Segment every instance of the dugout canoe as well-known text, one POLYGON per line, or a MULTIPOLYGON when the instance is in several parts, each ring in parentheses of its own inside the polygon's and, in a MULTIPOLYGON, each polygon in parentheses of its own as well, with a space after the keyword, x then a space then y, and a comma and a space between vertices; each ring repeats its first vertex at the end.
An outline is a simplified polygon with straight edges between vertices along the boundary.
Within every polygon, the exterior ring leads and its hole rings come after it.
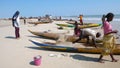
MULTIPOLYGON (((101 24, 91 23, 91 24, 79 25, 77 26, 81 29, 84 28, 88 28, 101 26, 101 24)), ((76 27, 72 24, 55 24, 62 27, 69 27, 73 28, 76 27)))
POLYGON ((54 39, 58 39, 59 38, 59 34, 55 33, 43 32, 37 32, 29 30, 28 29, 29 32, 37 36, 41 36, 47 38, 54 39))
POLYGON ((55 24, 62 27, 69 27, 73 28, 75 26, 72 24, 55 24))
MULTIPOLYGON (((43 37, 51 39, 55 39, 56 40, 60 38, 60 34, 59 33, 55 33, 43 32, 39 32, 28 30, 28 31, 34 35, 43 37)), ((67 42, 72 42, 78 39, 80 37, 78 37, 71 35, 66 35, 64 36, 67 42)), ((86 43, 87 40, 85 39, 83 39, 77 42, 81 43, 86 43)), ((103 41, 101 40, 96 40, 97 43, 101 43, 103 41)), ((90 40, 90 44, 92 41, 93 40, 90 40)))
POLYGON ((50 22, 27 22, 30 24, 38 25, 39 24, 45 24, 50 22))
MULTIPOLYGON (((75 22, 76 21, 69 21, 65 23, 72 24, 73 24, 74 26, 75 22)), ((94 24, 92 23, 85 23, 84 21, 83 25, 94 24)), ((78 23, 78 25, 81 25, 81 23, 78 23)))
MULTIPOLYGON (((85 53, 96 54, 100 54, 102 50, 99 46, 98 48, 92 47, 73 47, 75 46, 71 47, 67 45, 61 45, 47 44, 41 43, 36 41, 30 40, 30 41, 41 48, 47 49, 50 50, 65 51, 66 52, 72 52, 85 53)), ((120 55, 120 47, 119 49, 120 45, 119 43, 117 46, 116 44, 117 48, 113 51, 113 54, 120 55)), ((80 44, 80 46, 81 46, 81 45, 80 44)))

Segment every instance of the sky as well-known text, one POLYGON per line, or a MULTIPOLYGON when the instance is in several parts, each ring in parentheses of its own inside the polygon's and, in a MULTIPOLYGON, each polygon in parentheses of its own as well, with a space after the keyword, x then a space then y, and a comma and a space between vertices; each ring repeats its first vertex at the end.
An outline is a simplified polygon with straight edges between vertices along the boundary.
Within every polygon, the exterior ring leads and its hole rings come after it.
POLYGON ((120 14, 120 0, 0 0, 0 18, 7 18, 12 17, 12 16, 17 10, 20 11, 20 15, 24 17, 28 17, 33 16, 33 17, 38 16, 43 16, 47 14, 49 14, 53 16, 76 16, 80 14, 87 15, 101 15, 105 14, 109 12, 111 12, 115 14, 120 14))

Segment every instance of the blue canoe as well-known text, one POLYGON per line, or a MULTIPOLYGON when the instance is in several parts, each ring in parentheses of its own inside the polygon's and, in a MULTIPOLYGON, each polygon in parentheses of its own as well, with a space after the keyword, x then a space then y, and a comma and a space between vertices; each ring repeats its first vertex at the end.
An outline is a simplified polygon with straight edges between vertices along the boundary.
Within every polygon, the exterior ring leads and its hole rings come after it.
MULTIPOLYGON (((79 47, 78 48, 74 47, 64 46, 51 44, 46 44, 38 42, 31 40, 30 41, 41 48, 47 49, 50 50, 65 51, 66 52, 72 52, 85 53, 96 54, 100 54, 102 50, 101 48, 89 47, 83 47, 85 48, 79 47)), ((116 48, 113 52, 114 54, 119 55, 120 55, 120 48, 116 48)), ((118 44, 116 45, 120 47, 120 44, 118 44)))

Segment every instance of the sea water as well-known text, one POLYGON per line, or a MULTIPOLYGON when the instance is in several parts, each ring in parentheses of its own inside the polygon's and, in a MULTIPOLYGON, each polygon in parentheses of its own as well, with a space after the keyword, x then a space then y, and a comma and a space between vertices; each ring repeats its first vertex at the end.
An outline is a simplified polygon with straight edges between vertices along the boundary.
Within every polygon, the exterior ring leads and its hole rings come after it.
MULTIPOLYGON (((83 22, 88 23, 97 23, 102 24, 102 19, 101 21, 102 15, 83 15, 83 22)), ((112 24, 113 29, 115 29, 119 31, 118 33, 120 36, 120 14, 116 14, 114 17, 113 21, 111 21, 111 26, 112 24)), ((71 20, 69 19, 75 20, 79 22, 79 20, 78 16, 62 16, 62 19, 66 19, 71 20)))
MULTIPOLYGON (((83 20, 87 21, 91 21, 92 19, 92 21, 96 20, 97 21, 101 21, 102 15, 84 15, 83 18, 83 20)), ((72 19, 73 20, 77 20, 75 21, 79 20, 78 16, 62 16, 62 19, 70 19, 68 20, 72 19)), ((114 17, 113 21, 120 21, 120 14, 116 14, 114 17)))

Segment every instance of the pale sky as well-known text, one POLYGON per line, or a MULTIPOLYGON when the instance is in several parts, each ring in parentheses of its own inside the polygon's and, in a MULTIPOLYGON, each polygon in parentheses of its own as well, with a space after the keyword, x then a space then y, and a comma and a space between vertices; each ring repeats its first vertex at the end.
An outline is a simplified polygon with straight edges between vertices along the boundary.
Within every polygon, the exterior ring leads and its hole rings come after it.
POLYGON ((98 15, 105 14, 109 12, 111 12, 115 14, 120 14, 120 0, 0 0, 0 9, 1 7, 0 14, 0 18, 5 18, 12 17, 12 16, 16 10, 19 10, 21 14, 21 16, 27 16, 25 17, 34 16, 44 16, 46 14, 50 14, 54 16, 73 16, 81 14, 88 15, 96 15, 96 14, 98 15))

